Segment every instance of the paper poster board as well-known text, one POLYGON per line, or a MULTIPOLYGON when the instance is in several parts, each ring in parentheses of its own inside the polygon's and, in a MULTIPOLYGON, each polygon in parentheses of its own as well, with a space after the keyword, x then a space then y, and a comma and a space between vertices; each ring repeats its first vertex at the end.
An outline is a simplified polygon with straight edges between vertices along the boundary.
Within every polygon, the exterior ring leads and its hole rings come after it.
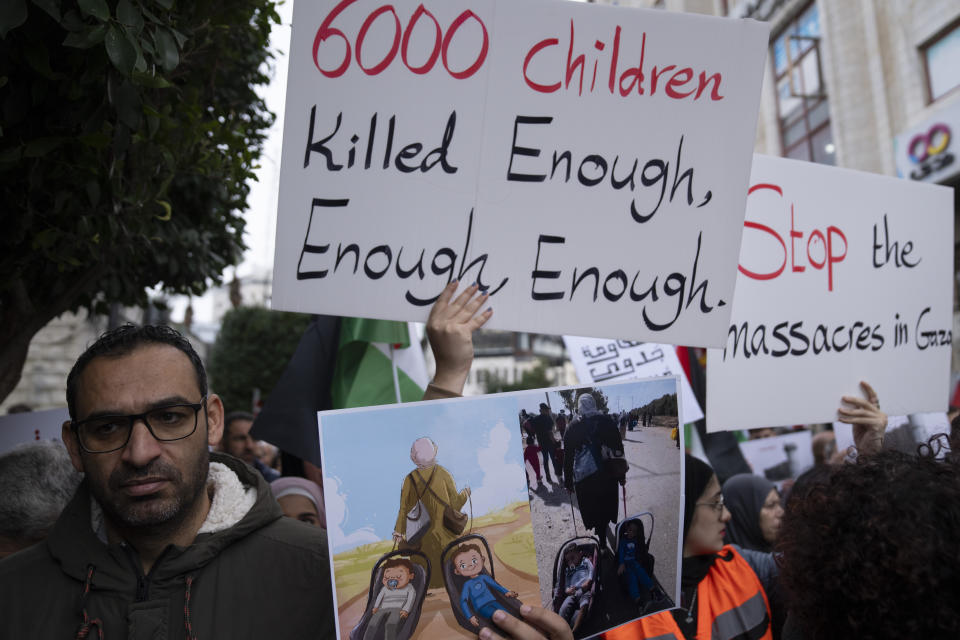
MULTIPOLYGON (((585 568, 604 593, 576 635, 579 639, 640 616, 640 611, 619 578, 613 557, 600 554, 600 540, 584 524, 598 514, 590 508, 602 503, 611 522, 600 535, 616 549, 628 522, 641 518, 645 540, 655 558, 656 598, 650 598, 650 611, 669 607, 678 598, 682 504, 682 451, 670 437, 677 423, 677 378, 666 377, 611 385, 596 385, 585 390, 612 406, 633 397, 637 402, 662 399, 654 427, 621 438, 612 422, 602 423, 603 438, 618 438, 628 465, 623 489, 615 480, 572 484, 577 490, 569 494, 559 476, 569 472, 558 457, 570 455, 571 469, 585 428, 593 424, 574 419, 561 431, 552 419, 567 402, 576 403, 577 389, 556 388, 479 397, 323 412, 318 416, 338 638, 361 638, 370 626, 383 622, 372 617, 372 608, 385 588, 407 588, 402 579, 391 587, 382 583, 386 562, 404 557, 415 563, 411 606, 404 627, 405 638, 475 638, 479 629, 471 625, 469 613, 484 618, 468 597, 465 611, 462 594, 470 569, 458 574, 456 560, 463 545, 474 545, 478 560, 501 588, 515 593, 519 602, 558 609, 564 600, 553 603, 554 580, 563 573, 562 558, 570 547, 580 548, 593 562, 585 568), (413 535, 423 512, 415 509, 419 496, 428 524, 415 552, 396 547, 393 534, 413 535), (459 534, 443 523, 443 508, 434 495, 470 517, 459 534), (541 414, 540 403, 548 406, 531 436, 524 428, 524 412, 541 414), (542 471, 539 483, 531 463, 534 459, 542 471)), ((504 606, 519 606, 509 597, 504 606)))
POLYGON ((799 431, 791 433, 740 442, 740 450, 754 474, 769 480, 782 490, 785 482, 795 480, 801 474, 814 465, 814 457, 812 449, 812 435, 810 431, 799 431))
POLYGON ((295 5, 286 106, 273 289, 273 308, 340 315, 422 321, 445 284, 454 279, 485 286, 496 313, 489 327, 557 334, 612 336, 691 345, 720 345, 728 323, 769 26, 756 22, 548 0, 451 0, 422 4, 409 0, 381 6, 371 0, 328 0, 295 5))
POLYGON ((680 377, 681 392, 683 396, 683 423, 688 424, 703 418, 703 414, 680 362, 672 345, 624 340, 563 336, 568 355, 577 373, 578 380, 585 384, 636 379, 648 377, 676 375, 680 377))
POLYGON ((708 351, 707 429, 711 431, 834 421, 841 395, 862 396, 858 383, 865 379, 877 392, 884 410, 893 415, 942 409, 947 405, 952 336, 953 280, 953 194, 951 189, 816 164, 758 155, 754 158, 733 313, 724 348, 708 351))
MULTIPOLYGON (((946 413, 940 412, 929 413, 913 414, 909 416, 888 416, 888 424, 884 439, 884 449, 900 451, 906 453, 915 454, 919 445, 928 442, 930 438, 939 434, 950 434, 950 426, 946 413)), ((833 426, 838 451, 844 452, 854 445, 852 425, 834 421, 833 426)))
POLYGON ((0 416, 0 455, 20 444, 42 440, 61 440, 62 424, 70 418, 67 408, 17 413, 0 416))

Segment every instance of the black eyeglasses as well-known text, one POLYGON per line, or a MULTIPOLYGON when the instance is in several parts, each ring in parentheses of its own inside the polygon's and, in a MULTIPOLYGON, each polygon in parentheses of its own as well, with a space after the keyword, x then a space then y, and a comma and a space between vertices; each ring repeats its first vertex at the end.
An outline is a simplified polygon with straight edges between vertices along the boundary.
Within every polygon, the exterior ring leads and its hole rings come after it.
POLYGON ((155 439, 162 442, 174 441, 186 438, 195 432, 198 422, 198 411, 205 407, 206 395, 199 403, 162 406, 140 414, 99 416, 72 423, 72 427, 83 450, 88 453, 105 453, 119 450, 126 446, 135 423, 142 419, 146 427, 155 439))

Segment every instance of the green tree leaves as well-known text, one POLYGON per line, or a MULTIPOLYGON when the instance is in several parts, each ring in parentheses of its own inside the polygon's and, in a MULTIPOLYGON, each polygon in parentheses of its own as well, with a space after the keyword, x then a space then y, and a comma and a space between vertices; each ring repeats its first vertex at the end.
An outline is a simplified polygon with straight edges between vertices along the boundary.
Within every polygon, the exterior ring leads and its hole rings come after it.
POLYGON ((227 411, 239 410, 250 411, 253 389, 261 390, 261 399, 265 401, 285 369, 310 321, 310 316, 305 314, 278 312, 258 307, 240 307, 228 311, 223 318, 221 328, 210 354, 209 369, 211 389, 223 399, 227 411))
POLYGON ((0 334, 11 339, 0 342, 0 399, 9 392, 9 370, 22 366, 10 349, 25 350, 31 335, 59 313, 84 307, 102 313, 110 303, 145 305, 147 288, 159 287, 167 293, 199 294, 242 256, 247 187, 272 118, 255 88, 267 82, 268 38, 275 16, 273 0, 231 0, 227 2, 178 2, 162 0, 0 0, 0 211, 4 212, 4 233, 0 234, 0 334))

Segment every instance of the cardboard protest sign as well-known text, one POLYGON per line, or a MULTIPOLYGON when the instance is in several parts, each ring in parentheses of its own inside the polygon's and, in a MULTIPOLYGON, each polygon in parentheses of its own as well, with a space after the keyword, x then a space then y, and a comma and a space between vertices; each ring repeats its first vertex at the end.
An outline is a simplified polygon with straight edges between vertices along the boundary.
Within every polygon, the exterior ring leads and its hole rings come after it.
POLYGON ((768 27, 756 22, 542 0, 447 0, 426 5, 406 0, 385 6, 370 0, 299 2, 294 11, 280 187, 273 297, 274 308, 332 314, 422 321, 444 285, 454 279, 481 284, 491 295, 494 328, 611 336, 698 345, 721 344, 729 317, 768 27))
POLYGON ((707 427, 710 431, 833 421, 842 395, 862 395, 858 383, 865 379, 877 391, 883 409, 892 415, 928 411, 944 407, 947 403, 952 336, 953 195, 950 189, 821 165, 757 155, 754 160, 734 307, 725 347, 708 351, 707 427))
POLYGON ((681 392, 683 397, 682 423, 691 423, 703 418, 703 414, 672 345, 624 340, 564 336, 565 347, 577 373, 578 380, 584 383, 631 380, 647 377, 676 375, 680 377, 681 392))
POLYGON ((677 425, 677 378, 667 377, 579 389, 546 389, 480 397, 323 412, 318 417, 324 476, 324 489, 338 638, 360 638, 391 622, 388 609, 403 609, 407 615, 398 621, 398 638, 474 638, 492 613, 470 596, 474 579, 484 581, 507 611, 517 615, 520 603, 560 610, 568 594, 553 594, 557 580, 566 579, 565 562, 588 560, 583 571, 593 579, 591 591, 604 590, 575 636, 579 639, 640 616, 640 609, 617 574, 618 563, 610 555, 601 555, 600 536, 613 548, 642 540, 656 560, 650 611, 672 606, 678 597, 682 503, 682 452, 670 438, 671 428, 677 425), (553 420, 563 406, 568 413, 577 406, 578 391, 587 391, 603 408, 633 399, 642 404, 663 397, 654 427, 622 439, 612 419, 576 416, 563 429, 553 420), (606 471, 610 463, 592 458, 587 432, 604 445, 614 441, 627 466, 624 488, 606 471), (531 434, 524 427, 527 412, 539 415, 531 434), (466 515, 459 528, 452 526, 449 511, 466 515), (590 529, 601 514, 610 520, 599 532, 590 529), (586 468, 586 459, 593 460, 593 472, 586 468))
POLYGON ((798 431, 781 435, 750 440, 740 443, 740 450, 755 475, 761 476, 772 482, 781 490, 786 480, 794 480, 801 474, 814 465, 814 457, 812 447, 812 435, 810 431, 798 431))

